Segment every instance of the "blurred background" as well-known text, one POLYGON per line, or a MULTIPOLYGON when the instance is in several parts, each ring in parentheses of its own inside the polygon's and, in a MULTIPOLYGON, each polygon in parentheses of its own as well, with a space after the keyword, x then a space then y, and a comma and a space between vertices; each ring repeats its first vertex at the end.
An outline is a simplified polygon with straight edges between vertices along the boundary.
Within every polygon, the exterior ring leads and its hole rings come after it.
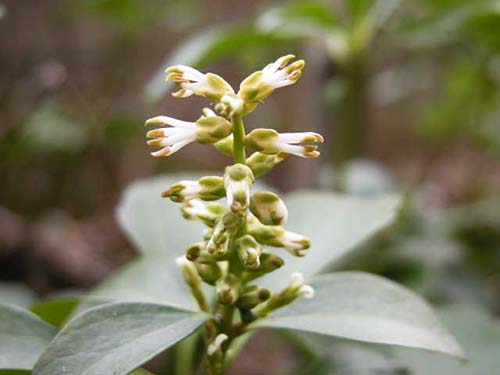
MULTIPOLYGON (((263 0, 232 2, 221 0, 0 0, 0 299, 29 305, 34 299, 67 289, 83 290, 92 287, 137 255, 114 221, 114 210, 125 187, 132 181, 163 173, 190 170, 220 170, 229 160, 209 147, 192 145, 179 152, 175 158, 153 159, 145 143, 143 123, 147 118, 162 114, 190 121, 198 117, 191 110, 205 102, 199 98, 186 101, 172 99, 162 71, 171 64, 183 64, 218 73, 236 87, 245 76, 285 53, 293 53, 308 62, 303 77, 296 86, 279 90, 247 120, 247 127, 272 127, 288 131, 313 130, 326 135, 320 160, 288 160, 266 177, 266 183, 282 191, 317 187, 366 197, 399 190, 408 198, 397 223, 342 263, 343 269, 361 269, 387 276, 412 288, 437 304, 467 301, 494 315, 500 313, 500 2, 487 0, 381 0, 279 1, 263 0)), ((248 359, 260 353, 258 344, 247 352, 248 359)), ((288 374, 286 361, 275 366, 288 374)), ((283 358, 287 358, 287 346, 282 342, 283 358)))

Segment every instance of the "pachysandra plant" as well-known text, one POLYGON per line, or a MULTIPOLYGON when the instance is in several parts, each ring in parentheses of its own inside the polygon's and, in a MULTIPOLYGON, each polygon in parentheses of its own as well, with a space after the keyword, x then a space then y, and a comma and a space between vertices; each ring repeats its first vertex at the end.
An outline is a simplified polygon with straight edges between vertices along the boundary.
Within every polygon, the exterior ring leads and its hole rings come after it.
POLYGON ((208 227, 199 240, 188 247, 185 256, 178 258, 177 263, 200 309, 214 317, 205 324, 207 348, 204 363, 209 374, 221 374, 227 363, 227 354, 236 338, 244 333, 248 325, 303 296, 308 299, 314 297, 314 288, 305 284, 302 274, 292 273, 290 285, 276 293, 258 285, 257 279, 280 268, 285 262, 264 246, 282 247, 297 257, 305 256, 311 242, 307 237, 284 229, 288 214, 286 206, 279 196, 269 191, 253 192, 253 184, 263 168, 267 171, 290 154, 306 158, 315 158, 319 156, 315 143, 323 142, 323 136, 313 132, 295 133, 279 133, 272 129, 255 129, 247 134, 243 119, 276 89, 293 84, 300 78, 305 63, 302 59, 291 63, 294 55, 287 55, 251 75, 242 82, 238 93, 221 77, 211 73, 203 74, 188 66, 177 66, 167 69, 168 77, 180 86, 180 90, 174 93, 174 97, 203 96, 213 101, 218 114, 206 107, 197 122, 180 121, 161 115, 146 121, 146 125, 166 126, 148 131, 149 145, 161 148, 151 154, 156 157, 171 155, 189 143, 195 141, 223 147, 234 157, 234 163, 226 168, 223 176, 208 176, 195 181, 180 181, 164 191, 163 196, 181 204, 183 218, 202 221, 208 227), (212 305, 204 293, 202 282, 215 287, 216 302, 212 305), (247 158, 245 147, 255 150, 255 154, 247 158), (204 202, 220 200, 226 197, 226 204, 204 202))
POLYGON ((160 221, 157 212, 167 210, 149 192, 149 182, 138 186, 144 195, 133 188, 119 212, 120 223, 140 248, 157 248, 94 292, 108 291, 112 298, 83 308, 59 330, 40 319, 48 320, 40 308, 37 316, 24 310, 0 304, 0 368, 30 370, 36 375, 126 375, 175 343, 181 355, 177 357, 176 374, 186 374, 204 371, 213 375, 224 373, 253 332, 258 328, 291 329, 369 342, 420 348, 462 357, 461 348, 441 325, 430 308, 419 296, 387 279, 360 272, 339 272, 316 275, 360 241, 392 220, 399 199, 388 197, 367 201, 325 192, 317 192, 290 197, 288 206, 275 192, 254 190, 255 181, 290 155, 306 158, 318 158, 317 143, 323 142, 322 136, 314 132, 282 133, 265 128, 246 131, 243 120, 276 89, 293 84, 300 78, 305 63, 287 54, 243 80, 237 93, 222 77, 211 73, 204 74, 188 66, 175 66, 167 69, 167 79, 172 80, 181 88, 172 95, 182 98, 197 94, 213 102, 213 109, 205 108, 197 120, 187 121, 160 115, 147 120, 149 145, 155 148, 153 157, 169 156, 192 142, 212 144, 215 149, 233 157, 233 162, 220 175, 181 180, 164 189, 162 196, 179 204, 183 218, 201 222, 206 228, 198 237, 192 238, 183 255, 175 260, 169 247, 176 242, 172 216, 166 213, 160 221), (322 240, 314 248, 306 235, 285 229, 289 226, 302 228, 322 240), (195 354, 200 336, 204 343, 202 358, 195 354), (165 231, 169 231, 170 239, 163 239, 165 231), (254 150, 248 157, 246 148, 254 150))

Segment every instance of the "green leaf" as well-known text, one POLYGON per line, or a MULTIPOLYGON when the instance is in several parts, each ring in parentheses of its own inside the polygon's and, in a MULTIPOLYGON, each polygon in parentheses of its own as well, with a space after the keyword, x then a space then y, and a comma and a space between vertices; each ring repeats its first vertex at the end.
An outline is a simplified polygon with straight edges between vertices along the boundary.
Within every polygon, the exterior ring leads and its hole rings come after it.
POLYGON ((283 251, 278 254, 284 258, 286 266, 264 277, 260 283, 265 286, 274 290, 286 286, 289 281, 290 273, 296 271, 302 272, 306 277, 325 270, 334 262, 394 220, 400 203, 400 197, 396 195, 386 195, 375 198, 356 197, 325 192, 301 192, 290 194, 284 198, 289 211, 289 220, 285 227, 289 230, 305 235, 311 239, 311 247, 304 258, 297 258, 283 251))
POLYGON ((45 321, 57 327, 61 327, 63 324, 79 304, 79 298, 57 298, 43 301, 33 306, 30 310, 35 314, 45 321))
POLYGON ((43 354, 35 366, 34 372, 38 375, 100 375, 104 374, 125 375, 196 330, 207 318, 206 314, 192 312, 175 309, 165 305, 146 303, 114 302, 89 309, 72 320, 63 328, 43 354))
POLYGON ((37 297, 33 290, 32 290, 24 284, 7 282, 2 282, 0 285, 0 300, 4 304, 8 304, 17 306, 27 308, 35 303, 37 299, 37 297))
POLYGON ((33 314, 21 308, 8 305, 0 304, 0 369, 22 369, 31 370, 34 364, 40 355, 52 339, 56 333, 56 329, 41 320, 33 314))
POLYGON ((315 1, 304 1, 302 2, 296 2, 282 6, 274 7, 264 12, 256 21, 257 28, 267 33, 274 33, 285 36, 297 38, 319 36, 335 28, 343 27, 333 12, 333 8, 326 4, 315 1))
POLYGON ((411 368, 413 375, 425 375, 429 374, 450 375, 488 375, 497 373, 500 365, 500 322, 476 307, 458 305, 449 307, 440 315, 463 346, 468 358, 467 363, 461 363, 442 356, 437 356, 430 353, 416 352, 400 349, 396 351, 395 359, 391 361, 393 367, 405 368, 411 368))
POLYGON ((459 345, 441 325, 428 304, 418 295, 390 281, 374 275, 358 272, 340 272, 331 274, 322 275, 312 279, 310 283, 315 288, 315 296, 311 299, 300 299, 288 306, 273 313, 270 317, 254 323, 253 327, 286 328, 318 333, 362 341, 419 348, 443 353, 458 357, 464 357, 459 345))
POLYGON ((129 375, 154 375, 154 374, 146 370, 141 368, 142 369, 138 369, 130 373, 129 375))

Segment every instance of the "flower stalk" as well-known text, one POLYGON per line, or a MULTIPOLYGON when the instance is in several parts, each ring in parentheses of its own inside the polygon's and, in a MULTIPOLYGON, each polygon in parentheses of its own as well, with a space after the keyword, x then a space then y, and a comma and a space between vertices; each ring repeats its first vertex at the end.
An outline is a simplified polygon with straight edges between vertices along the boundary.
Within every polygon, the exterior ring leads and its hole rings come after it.
POLYGON ((294 55, 285 55, 243 80, 237 93, 222 77, 212 73, 202 73, 193 68, 181 65, 167 68, 168 78, 180 87, 172 96, 180 98, 196 95, 205 97, 214 103, 214 110, 205 108, 200 118, 195 122, 182 121, 166 116, 158 116, 146 121, 146 125, 160 127, 147 132, 149 146, 161 148, 151 154, 156 157, 167 157, 192 142, 213 145, 216 150, 232 157, 234 163, 226 168, 223 176, 206 176, 194 181, 188 180, 181 181, 167 188, 161 196, 181 204, 181 213, 186 220, 198 220, 208 226, 201 238, 188 245, 185 256, 178 258, 178 265, 200 309, 213 317, 205 325, 206 350, 204 363, 207 374, 218 375, 224 372, 231 357, 227 355, 236 351, 232 346, 236 339, 247 333, 248 324, 263 317, 303 296, 311 298, 315 291, 305 283, 301 274, 292 274, 292 281, 286 289, 274 292, 258 285, 259 278, 280 268, 285 263, 281 257, 268 250, 265 246, 280 247, 299 257, 305 256, 310 244, 308 237, 284 229, 288 215, 286 205, 277 194, 269 191, 253 192, 254 179, 263 175, 290 155, 313 159, 320 155, 315 144, 323 142, 323 137, 315 132, 279 133, 272 129, 255 129, 247 134, 243 119, 277 89, 293 84, 300 78, 305 62, 301 60, 294 61, 294 55), (215 300, 210 302, 204 294, 203 282, 215 289, 215 300), (207 203, 226 198, 227 204, 207 203), (247 158, 246 147, 256 151, 247 158))

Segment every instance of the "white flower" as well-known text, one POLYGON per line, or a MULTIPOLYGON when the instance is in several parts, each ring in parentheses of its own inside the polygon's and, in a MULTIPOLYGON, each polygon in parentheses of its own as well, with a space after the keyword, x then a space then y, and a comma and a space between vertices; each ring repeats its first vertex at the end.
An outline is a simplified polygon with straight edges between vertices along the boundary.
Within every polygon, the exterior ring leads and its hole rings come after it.
POLYGON ((222 178, 217 176, 205 176, 198 180, 183 180, 173 185, 162 193, 162 197, 169 198, 175 202, 182 202, 197 198, 207 201, 216 200, 222 198, 225 194, 225 192, 222 178))
POLYGON ((281 245, 283 247, 287 250, 292 254, 299 257, 302 257, 306 255, 306 251, 310 246, 310 240, 306 237, 302 235, 292 232, 284 230, 282 235, 277 238, 277 240, 281 245))
POLYGON ((152 125, 161 126, 169 125, 170 127, 159 128, 149 131, 146 136, 153 139, 148 141, 148 145, 155 147, 161 147, 161 149, 151 153, 152 156, 159 157, 171 155, 190 143, 196 140, 197 134, 197 123, 184 121, 165 116, 157 116, 146 121, 146 126, 152 125))
POLYGON ((290 154, 305 158, 315 158, 319 156, 319 151, 317 151, 317 146, 309 143, 322 143, 324 140, 320 134, 312 132, 286 133, 278 133, 273 129, 259 128, 251 131, 245 138, 245 143, 250 147, 264 154, 277 154, 281 153, 290 154))
POLYGON ((278 59, 273 63, 269 64, 260 71, 255 72, 241 82, 238 96, 248 102, 258 102, 263 100, 269 96, 275 89, 287 86, 295 83, 301 76, 303 67, 306 66, 304 60, 299 60, 289 65, 289 62, 296 57, 293 55, 286 55, 278 59))
POLYGON ((289 66, 287 66, 289 62, 295 58, 295 56, 290 54, 279 58, 273 63, 269 64, 262 70, 263 74, 262 81, 267 84, 275 88, 281 88, 295 83, 301 77, 301 71, 305 64, 304 60, 299 60, 289 66))
POLYGON ((197 70, 191 67, 183 65, 169 67, 166 71, 168 73, 167 80, 171 80, 180 86, 180 90, 172 94, 173 96, 182 98, 191 96, 193 94, 206 97, 217 102, 227 93, 234 93, 234 91, 230 85, 221 77, 215 74, 211 73, 204 74, 197 70))
POLYGON ((213 111, 205 108, 203 116, 195 122, 188 122, 165 116, 157 116, 146 121, 146 126, 152 125, 155 126, 164 126, 169 125, 170 127, 157 128, 148 132, 146 136, 153 139, 148 141, 148 145, 156 147, 161 147, 161 149, 150 154, 156 157, 167 156, 171 155, 193 141, 201 143, 215 143, 230 135, 232 131, 232 124, 224 118, 215 115, 213 111))

